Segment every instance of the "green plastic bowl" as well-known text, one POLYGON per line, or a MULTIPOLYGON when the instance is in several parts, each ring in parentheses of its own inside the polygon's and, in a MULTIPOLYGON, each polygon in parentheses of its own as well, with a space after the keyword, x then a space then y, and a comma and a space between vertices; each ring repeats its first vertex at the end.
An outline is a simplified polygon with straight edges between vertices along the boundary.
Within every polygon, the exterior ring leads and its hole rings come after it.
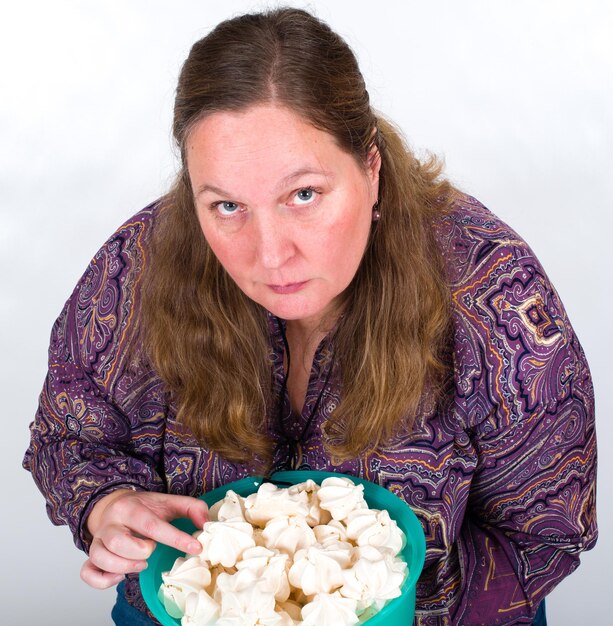
MULTIPOLYGON (((386 509, 406 535, 407 541, 400 555, 408 564, 408 574, 401 588, 401 596, 390 601, 376 614, 364 622, 371 626, 406 626, 413 623, 415 610, 416 584, 424 565, 426 544, 422 526, 413 512, 405 502, 388 490, 376 484, 357 477, 347 475, 353 482, 364 485, 364 496, 370 508, 386 509)), ((185 554, 169 546, 159 544, 148 560, 148 567, 139 576, 142 595, 151 612, 163 626, 180 626, 180 619, 174 618, 167 613, 158 597, 158 591, 162 582, 161 573, 170 570, 176 558, 185 554)), ((262 477, 250 477, 236 481, 204 494, 201 498, 210 506, 224 497, 229 488, 244 497, 256 491, 263 481, 262 477)), ((311 479, 319 484, 326 478, 332 476, 346 476, 338 473, 315 471, 288 471, 274 473, 270 480, 282 488, 311 479)), ((197 529, 189 519, 178 519, 172 522, 179 529, 191 534, 197 529)))

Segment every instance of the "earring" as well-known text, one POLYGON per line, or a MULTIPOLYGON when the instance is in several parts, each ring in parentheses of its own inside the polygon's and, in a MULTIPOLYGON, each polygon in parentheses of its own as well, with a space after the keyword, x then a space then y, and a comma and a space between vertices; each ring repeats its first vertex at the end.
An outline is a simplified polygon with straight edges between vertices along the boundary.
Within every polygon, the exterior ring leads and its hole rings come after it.
POLYGON ((373 205, 372 216, 372 221, 375 222, 379 221, 379 220, 381 216, 380 212, 378 209, 378 202, 373 205))

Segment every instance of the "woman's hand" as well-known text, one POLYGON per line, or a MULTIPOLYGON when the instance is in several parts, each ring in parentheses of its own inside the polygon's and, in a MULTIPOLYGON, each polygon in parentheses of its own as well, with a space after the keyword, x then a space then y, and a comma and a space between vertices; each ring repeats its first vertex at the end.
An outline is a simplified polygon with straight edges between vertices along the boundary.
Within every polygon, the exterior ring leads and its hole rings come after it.
POLYGON ((147 567, 146 560, 153 551, 157 542, 171 546, 182 552, 197 554, 201 551, 201 544, 189 534, 181 531, 170 524, 170 520, 180 517, 190 518, 197 528, 201 528, 207 519, 207 505, 202 501, 192 497, 123 489, 118 489, 95 504, 87 521, 87 528, 93 538, 88 558, 81 569, 81 578, 92 587, 102 589, 115 585, 128 573, 140 572, 147 567))

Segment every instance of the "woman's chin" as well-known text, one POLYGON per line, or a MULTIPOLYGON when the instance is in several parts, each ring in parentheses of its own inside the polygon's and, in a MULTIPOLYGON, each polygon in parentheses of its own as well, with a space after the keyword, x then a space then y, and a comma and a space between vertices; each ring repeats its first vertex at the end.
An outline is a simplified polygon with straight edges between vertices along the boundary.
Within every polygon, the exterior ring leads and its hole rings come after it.
POLYGON ((288 321, 317 320, 322 317, 325 307, 319 306, 312 300, 306 297, 298 297, 295 295, 280 295, 273 298, 267 298, 259 303, 271 313, 277 317, 288 321))

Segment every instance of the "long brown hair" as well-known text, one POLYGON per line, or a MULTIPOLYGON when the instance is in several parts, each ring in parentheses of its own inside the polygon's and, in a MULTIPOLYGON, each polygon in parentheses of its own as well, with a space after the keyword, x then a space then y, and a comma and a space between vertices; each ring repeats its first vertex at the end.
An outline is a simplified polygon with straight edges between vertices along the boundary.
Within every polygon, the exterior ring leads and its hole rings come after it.
POLYGON ((181 151, 182 169, 174 186, 162 202, 145 265, 141 317, 145 351, 168 388, 177 407, 178 418, 190 428, 202 444, 235 461, 269 463, 272 445, 265 433, 266 416, 270 410, 271 368, 265 311, 241 292, 210 250, 197 221, 186 161, 186 145, 191 129, 205 116, 216 111, 234 111, 269 102, 285 106, 328 133, 364 167, 374 145, 381 155, 379 210, 382 218, 373 227, 361 265, 342 299, 343 313, 334 330, 335 361, 340 364, 343 387, 342 401, 324 426, 329 451, 337 458, 348 458, 383 445, 400 426, 410 428, 417 418, 419 404, 426 390, 436 390, 446 368, 445 348, 449 331, 449 293, 432 233, 432 222, 449 204, 453 188, 440 177, 440 166, 433 160, 423 164, 414 157, 394 127, 373 111, 355 56, 345 42, 322 22, 301 9, 280 9, 265 13, 245 15, 223 22, 193 47, 180 73, 175 103, 173 133, 181 151))

